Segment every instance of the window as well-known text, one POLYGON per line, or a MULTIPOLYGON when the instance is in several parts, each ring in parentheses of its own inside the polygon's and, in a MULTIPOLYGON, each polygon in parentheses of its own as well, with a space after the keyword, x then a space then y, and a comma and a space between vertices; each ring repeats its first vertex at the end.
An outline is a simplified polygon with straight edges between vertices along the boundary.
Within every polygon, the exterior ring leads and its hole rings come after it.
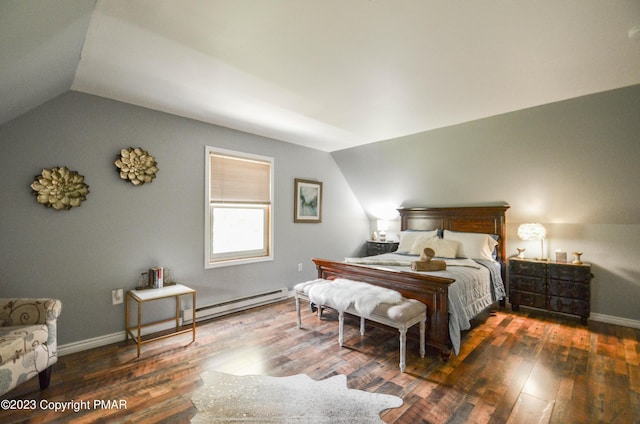
POLYGON ((209 268, 262 261, 272 260, 272 196, 273 158, 208 147, 206 151, 205 177, 206 199, 205 224, 205 268, 209 268))

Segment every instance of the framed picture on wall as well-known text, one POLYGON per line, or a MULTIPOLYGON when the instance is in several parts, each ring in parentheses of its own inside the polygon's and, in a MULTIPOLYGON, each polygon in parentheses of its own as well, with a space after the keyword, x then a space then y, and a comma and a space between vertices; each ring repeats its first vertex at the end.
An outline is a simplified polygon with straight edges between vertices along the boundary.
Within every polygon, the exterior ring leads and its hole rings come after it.
POLYGON ((294 179, 294 223, 320 223, 322 216, 322 182, 309 180, 299 179, 294 179))

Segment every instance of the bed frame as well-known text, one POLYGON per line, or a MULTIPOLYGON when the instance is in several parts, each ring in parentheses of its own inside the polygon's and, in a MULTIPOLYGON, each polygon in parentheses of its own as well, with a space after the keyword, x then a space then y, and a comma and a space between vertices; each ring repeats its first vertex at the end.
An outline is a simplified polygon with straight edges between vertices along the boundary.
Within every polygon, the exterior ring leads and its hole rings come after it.
MULTIPOLYGON (((319 278, 329 279, 344 278, 365 282, 398 291, 405 297, 419 300, 427 306, 427 316, 426 343, 439 350, 444 360, 449 358, 451 351, 451 345, 448 326, 448 288, 454 279, 387 269, 377 269, 362 265, 314 258, 319 278)), ((506 281, 505 261, 506 255, 506 227, 505 216, 508 205, 496 206, 423 208, 400 208, 401 230, 430 230, 439 228, 456 231, 494 234, 498 235, 497 260, 501 265, 502 280, 506 281)), ((504 299, 499 303, 504 307, 504 299)))

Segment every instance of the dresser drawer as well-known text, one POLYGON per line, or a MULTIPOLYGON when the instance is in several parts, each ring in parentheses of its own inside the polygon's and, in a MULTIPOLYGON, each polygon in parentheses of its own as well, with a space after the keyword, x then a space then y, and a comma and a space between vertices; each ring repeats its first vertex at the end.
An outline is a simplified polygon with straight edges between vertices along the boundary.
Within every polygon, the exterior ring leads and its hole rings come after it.
POLYGON ((510 289, 516 290, 537 293, 545 294, 545 282, 544 278, 531 276, 514 275, 512 274, 510 278, 510 289))
POLYGON ((519 305, 546 309, 546 296, 542 294, 526 292, 522 292, 517 290, 511 290, 510 295, 510 302, 514 305, 521 306, 519 305))
POLYGON ((515 261, 511 261, 510 264, 510 272, 513 274, 523 275, 534 276, 542 278, 545 277, 545 264, 535 262, 515 261))
POLYGON ((576 299, 579 300, 590 300, 590 285, 584 282, 577 282, 561 280, 550 279, 548 288, 550 296, 556 296, 576 299))
POLYGON ((548 265, 548 272, 549 278, 553 279, 568 280, 578 282, 590 282, 592 275, 591 277, 590 267, 570 265, 556 264, 552 263, 548 265))
POLYGON ((375 254, 385 253, 386 251, 386 246, 382 244, 378 243, 369 243, 367 247, 369 251, 375 254))
POLYGON ((549 309, 552 311, 561 312, 569 314, 579 315, 582 317, 588 317, 590 308, 588 301, 583 301, 574 299, 562 298, 564 297, 550 296, 549 309))

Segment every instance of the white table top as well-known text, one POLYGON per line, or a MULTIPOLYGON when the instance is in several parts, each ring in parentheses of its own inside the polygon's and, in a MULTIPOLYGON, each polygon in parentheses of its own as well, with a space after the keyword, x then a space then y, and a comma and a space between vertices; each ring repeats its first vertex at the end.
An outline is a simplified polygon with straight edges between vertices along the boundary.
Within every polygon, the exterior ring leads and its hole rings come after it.
POLYGON ((174 285, 167 286, 160 288, 156 288, 140 290, 132 290, 129 292, 136 300, 143 301, 168 297, 179 295, 190 294, 195 292, 195 290, 181 284, 176 284, 174 285))

